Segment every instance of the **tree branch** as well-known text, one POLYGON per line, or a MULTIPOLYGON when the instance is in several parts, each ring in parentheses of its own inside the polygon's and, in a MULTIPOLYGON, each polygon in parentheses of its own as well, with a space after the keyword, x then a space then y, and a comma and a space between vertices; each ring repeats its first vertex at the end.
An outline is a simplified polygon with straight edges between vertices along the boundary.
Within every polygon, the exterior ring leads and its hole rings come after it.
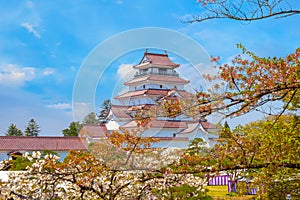
POLYGON ((246 1, 242 0, 237 1, 223 0, 198 0, 198 2, 202 3, 202 8, 207 11, 199 16, 191 16, 193 18, 184 22, 189 23, 201 22, 213 19, 220 19, 224 18, 231 19, 239 21, 254 21, 273 17, 278 18, 286 17, 298 14, 300 14, 300 10, 291 8, 288 1, 278 0, 267 1, 263 0, 256 0, 252 1, 250 0, 246 1), (286 3, 285 5, 282 3, 286 3))

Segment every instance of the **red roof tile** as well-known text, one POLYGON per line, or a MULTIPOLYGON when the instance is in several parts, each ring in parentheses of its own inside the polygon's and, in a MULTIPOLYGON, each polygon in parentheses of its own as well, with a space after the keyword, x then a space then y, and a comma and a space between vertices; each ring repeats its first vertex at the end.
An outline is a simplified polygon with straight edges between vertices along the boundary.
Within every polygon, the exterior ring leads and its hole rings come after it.
POLYGON ((128 98, 141 96, 148 95, 153 95, 161 97, 170 96, 170 92, 172 91, 176 91, 180 96, 180 97, 187 98, 192 97, 195 95, 192 93, 188 92, 184 90, 179 90, 161 89, 144 89, 146 90, 129 91, 125 93, 115 97, 113 98, 117 99, 128 98))
POLYGON ((146 90, 130 91, 118 96, 117 96, 113 98, 117 99, 127 98, 140 96, 147 95, 154 95, 163 96, 167 95, 170 90, 154 89, 146 89, 146 90))
POLYGON ((118 118, 125 118, 123 119, 132 118, 127 114, 126 113, 130 107, 128 106, 112 105, 111 106, 111 110, 114 115, 118 118))
POLYGON ((205 121, 202 121, 200 122, 203 128, 206 129, 217 129, 217 127, 213 124, 209 122, 205 121))
POLYGON ((167 54, 163 54, 151 53, 145 52, 143 58, 139 64, 141 64, 145 62, 149 62, 155 65, 169 66, 173 67, 177 67, 180 65, 175 63, 170 60, 167 54))
POLYGON ((186 134, 190 133, 194 131, 198 128, 199 124, 199 122, 195 122, 191 121, 192 122, 187 123, 187 128, 183 130, 176 134, 186 134))
POLYGON ((104 138, 106 137, 106 133, 108 133, 108 131, 105 125, 86 125, 88 124, 84 125, 83 126, 80 131, 79 134, 80 136, 84 136, 87 135, 94 138, 104 138))
POLYGON ((138 105, 130 106, 127 110, 127 111, 131 111, 142 110, 149 110, 157 107, 157 105, 149 104, 140 104, 142 105, 138 105))
POLYGON ((190 92, 188 92, 184 90, 177 90, 178 94, 182 97, 184 98, 195 97, 195 94, 194 94, 190 92))
POLYGON ((127 123, 122 126, 122 128, 136 128, 137 126, 137 125, 136 121, 131 121, 127 123))
POLYGON ((164 96, 169 94, 167 93, 171 90, 167 90, 155 89, 148 89, 146 92, 147 95, 159 95, 159 96, 163 95, 164 96))
POLYGON ((158 81, 169 82, 184 83, 185 83, 185 84, 190 82, 191 81, 187 80, 177 77, 173 76, 169 76, 155 75, 150 75, 149 79, 148 80, 158 81))
POLYGON ((137 91, 129 91, 125 93, 118 96, 114 97, 115 99, 128 98, 135 96, 139 96, 145 94, 147 90, 139 90, 137 91))
POLYGON ((148 80, 149 76, 150 75, 146 76, 140 76, 132 79, 124 83, 124 85, 134 85, 132 84, 143 82, 148 80))
POLYGON ((48 150, 59 151, 80 150, 87 150, 87 149, 80 137, 44 137, 40 136, 36 137, 16 136, 0 136, 0 151, 37 151, 48 150))
POLYGON ((144 76, 133 78, 133 79, 124 83, 124 85, 132 85, 136 83, 139 83, 147 81, 156 81, 160 82, 175 83, 180 84, 178 83, 186 84, 190 82, 190 81, 174 76, 170 76, 156 75, 150 75, 152 74, 144 76))
POLYGON ((189 141, 188 137, 153 137, 151 138, 158 139, 160 140, 158 141, 189 141))
POLYGON ((156 120, 152 120, 150 123, 150 127, 157 128, 187 128, 187 123, 183 121, 170 121, 156 120))
MULTIPOLYGON (((187 123, 184 121, 173 121, 157 120, 151 120, 148 125, 152 128, 187 128, 187 123)), ((138 124, 134 121, 131 121, 121 127, 126 128, 135 128, 137 125, 138 124)))

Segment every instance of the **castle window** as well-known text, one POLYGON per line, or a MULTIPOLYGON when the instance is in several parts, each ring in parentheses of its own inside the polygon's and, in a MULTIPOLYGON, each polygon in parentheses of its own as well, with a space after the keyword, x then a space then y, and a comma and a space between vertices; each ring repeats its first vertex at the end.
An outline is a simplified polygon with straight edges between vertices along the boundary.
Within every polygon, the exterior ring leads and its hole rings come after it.
POLYGON ((143 69, 139 72, 141 72, 141 74, 147 74, 148 70, 149 69, 143 69))
POLYGON ((159 68, 159 74, 162 75, 167 75, 167 69, 165 69, 159 68))

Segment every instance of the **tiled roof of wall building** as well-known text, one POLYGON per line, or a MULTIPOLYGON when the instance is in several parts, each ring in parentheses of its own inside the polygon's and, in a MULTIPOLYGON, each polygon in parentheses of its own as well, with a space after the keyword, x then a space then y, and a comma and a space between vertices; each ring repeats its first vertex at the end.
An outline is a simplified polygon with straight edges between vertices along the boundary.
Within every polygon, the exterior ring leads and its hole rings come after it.
POLYGON ((80 137, 45 137, 39 136, 35 137, 23 136, 0 136, 0 151, 35 151, 48 150, 59 151, 80 150, 87 150, 87 148, 80 137))

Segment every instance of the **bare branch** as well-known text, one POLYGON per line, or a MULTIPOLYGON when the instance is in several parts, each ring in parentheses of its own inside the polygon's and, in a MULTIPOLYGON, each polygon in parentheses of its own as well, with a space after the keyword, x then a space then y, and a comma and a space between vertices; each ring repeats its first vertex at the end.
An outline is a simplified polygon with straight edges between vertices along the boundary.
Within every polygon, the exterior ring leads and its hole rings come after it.
POLYGON ((190 19, 184 22, 189 23, 201 22, 213 19, 225 19, 223 18, 231 19, 239 21, 254 21, 273 17, 276 19, 290 16, 300 14, 300 10, 291 8, 287 0, 247 0, 249 1, 241 0, 236 1, 224 0, 200 0, 197 2, 202 3, 202 8, 206 11, 199 16, 194 16, 190 19))

